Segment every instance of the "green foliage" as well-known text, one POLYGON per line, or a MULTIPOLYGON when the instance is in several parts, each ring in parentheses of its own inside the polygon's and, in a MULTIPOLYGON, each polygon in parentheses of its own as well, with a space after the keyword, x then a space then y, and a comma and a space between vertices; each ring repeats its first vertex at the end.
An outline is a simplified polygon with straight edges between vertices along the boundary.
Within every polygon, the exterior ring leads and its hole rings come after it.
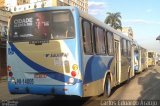
POLYGON ((115 29, 119 29, 122 30, 121 16, 120 12, 115 13, 107 12, 108 15, 105 20, 105 23, 108 24, 115 29))

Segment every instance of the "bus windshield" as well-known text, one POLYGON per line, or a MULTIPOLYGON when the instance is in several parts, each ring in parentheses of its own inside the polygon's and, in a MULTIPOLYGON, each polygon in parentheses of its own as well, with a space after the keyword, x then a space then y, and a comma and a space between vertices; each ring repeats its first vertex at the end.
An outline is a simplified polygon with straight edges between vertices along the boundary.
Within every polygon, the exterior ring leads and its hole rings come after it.
POLYGON ((62 11, 58 11, 40 12, 32 13, 17 15, 13 16, 10 22, 9 40, 15 42, 27 41, 38 40, 42 40, 59 39, 72 38, 75 36, 75 32, 73 16, 69 10, 66 10, 62 11))

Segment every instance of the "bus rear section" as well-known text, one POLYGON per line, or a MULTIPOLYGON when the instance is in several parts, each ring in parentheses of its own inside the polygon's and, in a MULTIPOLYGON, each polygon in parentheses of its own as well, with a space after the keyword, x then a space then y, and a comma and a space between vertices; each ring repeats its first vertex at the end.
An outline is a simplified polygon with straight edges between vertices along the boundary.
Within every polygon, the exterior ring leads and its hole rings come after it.
POLYGON ((70 10, 64 10, 42 11, 23 14, 15 15, 11 18, 10 22, 9 35, 9 39, 7 43, 7 51, 8 83, 8 88, 11 93, 16 94, 37 94, 48 95, 52 94, 63 95, 73 95, 82 96, 82 81, 80 69, 81 69, 79 61, 80 57, 80 54, 78 54, 78 46, 75 29, 76 29, 75 24, 74 16, 70 10))

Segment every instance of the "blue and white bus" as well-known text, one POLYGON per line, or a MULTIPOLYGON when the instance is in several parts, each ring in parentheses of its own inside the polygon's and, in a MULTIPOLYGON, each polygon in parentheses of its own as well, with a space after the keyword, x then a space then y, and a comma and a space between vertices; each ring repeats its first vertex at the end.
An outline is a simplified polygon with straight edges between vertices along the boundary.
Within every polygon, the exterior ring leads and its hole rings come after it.
POLYGON ((147 60, 148 56, 147 54, 148 54, 146 49, 137 44, 136 45, 134 51, 134 67, 135 73, 140 73, 148 68, 148 60, 147 62, 148 58, 147 60))
POLYGON ((111 89, 117 85, 129 79, 134 76, 134 68, 133 44, 133 40, 122 34, 121 32, 117 31, 91 16, 79 10, 76 7, 65 6, 61 7, 52 7, 30 10, 17 14, 13 15, 10 20, 7 45, 7 56, 8 78, 8 88, 11 94, 22 94, 59 95, 74 95, 82 97, 93 96, 104 94, 104 96, 109 96, 111 93, 111 89))

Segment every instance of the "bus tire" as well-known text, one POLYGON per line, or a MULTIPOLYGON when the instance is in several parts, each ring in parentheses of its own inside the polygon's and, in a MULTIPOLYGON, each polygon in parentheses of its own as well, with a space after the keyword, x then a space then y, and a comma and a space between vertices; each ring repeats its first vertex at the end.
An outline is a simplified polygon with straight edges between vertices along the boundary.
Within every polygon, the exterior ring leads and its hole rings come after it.
POLYGON ((104 92, 103 96, 105 97, 109 97, 111 94, 111 80, 109 75, 107 75, 105 82, 104 88, 104 92))

